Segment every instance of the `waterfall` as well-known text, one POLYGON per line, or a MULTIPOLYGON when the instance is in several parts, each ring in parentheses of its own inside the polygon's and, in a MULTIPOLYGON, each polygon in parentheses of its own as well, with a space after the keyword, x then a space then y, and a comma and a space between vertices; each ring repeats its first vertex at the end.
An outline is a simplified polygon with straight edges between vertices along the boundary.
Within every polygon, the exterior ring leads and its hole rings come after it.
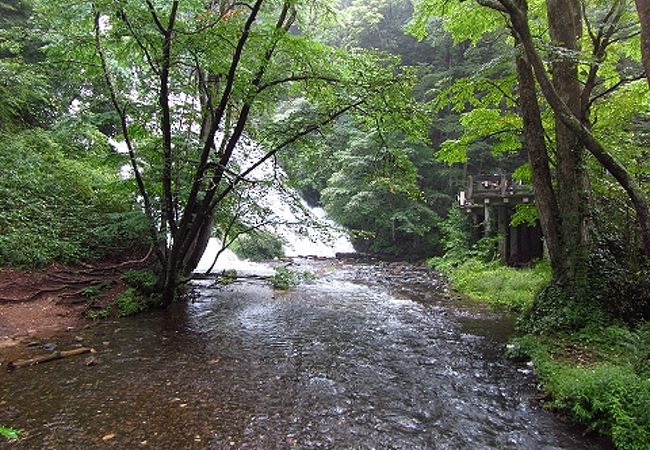
MULTIPOLYGON (((244 206, 239 221, 248 225, 254 225, 265 222, 259 229, 274 233, 284 240, 283 250, 287 257, 311 256, 332 258, 337 253, 353 253, 354 249, 348 236, 342 228, 329 218, 323 208, 309 206, 295 189, 285 187, 286 174, 277 164, 270 158, 250 173, 247 179, 249 185, 243 195, 244 206)), ((263 275, 275 273, 271 268, 263 264, 240 260, 233 251, 226 249, 220 254, 212 272, 233 269, 243 273, 253 273, 263 275)), ((232 160, 233 167, 241 172, 250 167, 262 158, 265 152, 262 147, 244 136, 238 144, 232 160)), ((220 239, 212 238, 196 270, 204 273, 212 264, 222 245, 220 239)), ((109 143, 120 153, 127 153, 126 144, 110 138, 109 143)), ((121 168, 120 174, 122 178, 128 178, 134 175, 129 164, 121 168)), ((215 138, 217 149, 224 135, 218 132, 215 138)))
MULTIPOLYGON (((329 218, 323 208, 309 206, 295 189, 285 188, 286 173, 272 160, 268 160, 251 172, 248 178, 251 182, 246 191, 246 200, 258 210, 257 214, 246 210, 241 217, 241 221, 251 225, 260 220, 259 211, 264 215, 264 221, 270 222, 259 229, 274 233, 284 240, 283 248, 285 255, 289 257, 310 256, 332 258, 337 253, 352 253, 354 249, 348 235, 342 228, 329 218)), ((252 272, 258 274, 274 270, 263 264, 240 260, 232 251, 226 250, 219 256, 213 272, 218 272, 228 269, 234 269, 242 273, 252 272)), ((257 144, 244 137, 239 144, 233 162, 242 172, 259 160, 264 154, 264 150, 257 144)), ((222 245, 220 239, 212 238, 197 268, 197 272, 204 272, 209 268, 222 245)))

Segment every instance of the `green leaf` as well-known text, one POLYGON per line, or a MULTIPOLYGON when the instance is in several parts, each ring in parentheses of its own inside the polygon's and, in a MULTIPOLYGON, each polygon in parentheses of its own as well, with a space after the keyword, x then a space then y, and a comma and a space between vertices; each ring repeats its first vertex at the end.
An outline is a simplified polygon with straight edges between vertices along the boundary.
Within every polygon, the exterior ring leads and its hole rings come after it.
POLYGON ((21 435, 20 431, 17 430, 11 427, 1 426, 0 427, 0 436, 1 436, 8 440, 17 440, 19 439, 21 435))

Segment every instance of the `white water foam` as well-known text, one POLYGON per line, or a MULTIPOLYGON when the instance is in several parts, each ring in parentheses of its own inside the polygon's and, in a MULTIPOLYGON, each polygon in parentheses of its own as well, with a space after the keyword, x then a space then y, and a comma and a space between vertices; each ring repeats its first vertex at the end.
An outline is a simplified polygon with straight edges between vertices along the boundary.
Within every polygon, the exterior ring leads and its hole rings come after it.
MULTIPOLYGON (((339 225, 327 217, 325 210, 319 207, 310 207, 295 190, 285 188, 282 183, 287 177, 283 170, 277 166, 271 158, 252 171, 246 178, 254 183, 246 190, 246 201, 262 208, 264 217, 260 219, 259 207, 256 213, 243 213, 239 219, 246 225, 254 225, 262 220, 269 223, 259 228, 280 236, 284 241, 283 249, 286 256, 290 257, 309 256, 332 258, 338 253, 351 253, 355 251, 348 236, 339 225)), ((233 269, 239 272, 267 275, 275 272, 267 265, 240 260, 232 251, 227 249, 220 254, 212 272, 219 272, 229 269, 233 269)), ((265 150, 259 145, 247 138, 242 138, 238 144, 232 161, 241 173, 264 157, 265 150)), ((212 264, 221 247, 221 241, 212 237, 196 271, 205 272, 212 264)), ((126 143, 109 138, 109 143, 120 153, 127 153, 126 143)), ((131 166, 125 165, 121 170, 121 177, 126 178, 133 176, 131 166)), ((224 135, 219 132, 215 138, 217 149, 224 135)))

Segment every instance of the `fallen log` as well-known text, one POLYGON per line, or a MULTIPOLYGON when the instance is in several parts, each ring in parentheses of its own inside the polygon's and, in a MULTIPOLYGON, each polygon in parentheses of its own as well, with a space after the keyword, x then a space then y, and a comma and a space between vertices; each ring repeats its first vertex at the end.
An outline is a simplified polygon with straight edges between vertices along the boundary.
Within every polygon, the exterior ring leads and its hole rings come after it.
POLYGON ((93 351, 93 349, 86 347, 76 348, 76 349, 61 351, 56 351, 47 355, 43 355, 28 359, 19 360, 11 362, 7 366, 9 370, 35 365, 44 362, 56 360, 78 355, 89 353, 93 351))

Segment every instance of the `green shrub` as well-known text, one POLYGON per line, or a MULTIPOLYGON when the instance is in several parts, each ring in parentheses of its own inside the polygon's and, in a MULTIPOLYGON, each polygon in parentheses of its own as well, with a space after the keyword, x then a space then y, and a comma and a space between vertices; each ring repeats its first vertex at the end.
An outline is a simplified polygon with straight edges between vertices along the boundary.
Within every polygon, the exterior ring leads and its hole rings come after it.
POLYGON ((276 269, 275 268, 276 274, 269 279, 274 288, 281 290, 286 290, 299 284, 299 277, 297 273, 288 269, 284 267, 280 267, 276 269))
POLYGON ((284 252, 283 248, 284 242, 281 238, 274 234, 269 232, 262 231, 243 235, 239 237, 233 246, 233 250, 239 257, 255 261, 261 261, 284 257, 284 252))
POLYGON ((148 306, 146 299, 140 295, 138 293, 134 288, 130 288, 116 298, 115 303, 118 309, 120 317, 127 317, 146 310, 148 306))
POLYGON ((81 292, 81 295, 89 299, 97 296, 101 293, 101 289, 97 287, 93 286, 92 286, 84 288, 81 292))
POLYGON ((605 365, 569 368, 557 365, 552 376, 547 375, 543 378, 553 396, 550 406, 570 414, 573 419, 580 423, 611 437, 617 449, 650 449, 650 379, 642 379, 628 367, 605 365))
POLYGON ((143 270, 130 270, 126 271, 122 274, 122 278, 126 284, 143 294, 149 295, 155 292, 158 281, 158 278, 154 272, 150 270, 145 269, 143 270))
POLYGON ((287 290, 292 287, 294 287, 304 281, 312 281, 317 279, 317 276, 313 273, 308 271, 300 272, 296 272, 283 267, 275 268, 276 274, 269 279, 274 288, 281 290, 287 290))
POLYGON ((94 321, 107 318, 109 315, 111 310, 111 306, 109 304, 107 307, 97 311, 89 310, 86 314, 88 318, 94 321))

